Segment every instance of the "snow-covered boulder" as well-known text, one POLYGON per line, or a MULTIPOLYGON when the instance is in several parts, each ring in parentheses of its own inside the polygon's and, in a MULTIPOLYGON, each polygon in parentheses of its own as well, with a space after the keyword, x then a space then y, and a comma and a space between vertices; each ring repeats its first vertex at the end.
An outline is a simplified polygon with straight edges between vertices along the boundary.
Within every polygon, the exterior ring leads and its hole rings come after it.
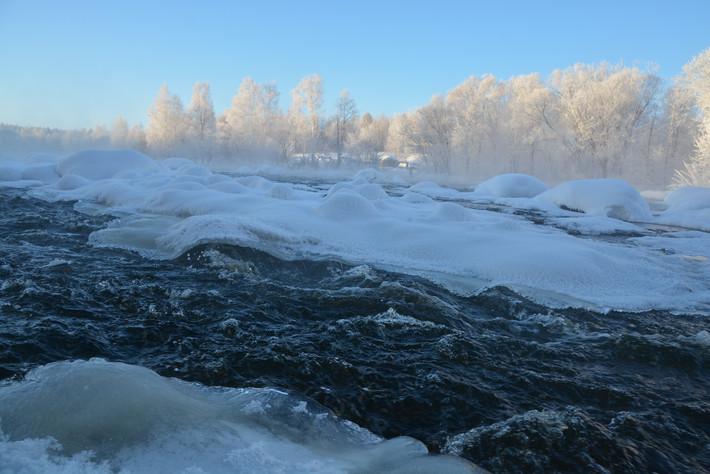
POLYGON ((710 188, 706 187, 682 187, 675 190, 668 195, 663 202, 667 206, 666 210, 662 212, 658 219, 661 223, 665 224, 710 231, 710 188))
POLYGON ((148 173, 160 171, 161 167, 158 163, 142 153, 132 150, 86 150, 60 158, 57 163, 57 171, 60 176, 72 174, 91 180, 109 179, 128 171, 134 171, 140 173, 148 173))
POLYGON ((524 174, 502 174, 486 181, 475 188, 474 193, 481 195, 506 198, 530 198, 538 195, 548 190, 548 186, 537 178, 524 174))
POLYGON ((320 216, 326 219, 335 220, 352 220, 369 218, 377 215, 377 209, 370 200, 353 190, 345 188, 343 188, 334 194, 327 197, 324 202, 319 205, 316 212, 320 216))
POLYGON ((687 210, 695 210, 710 209, 710 188, 706 187, 680 187, 672 192, 665 198, 664 203, 668 206, 668 210, 676 211, 687 210))
POLYGON ((624 181, 616 179, 593 179, 566 182, 535 197, 537 201, 548 203, 563 209, 585 213, 590 215, 615 218, 626 221, 649 221, 652 217, 648 203, 637 190, 624 181))

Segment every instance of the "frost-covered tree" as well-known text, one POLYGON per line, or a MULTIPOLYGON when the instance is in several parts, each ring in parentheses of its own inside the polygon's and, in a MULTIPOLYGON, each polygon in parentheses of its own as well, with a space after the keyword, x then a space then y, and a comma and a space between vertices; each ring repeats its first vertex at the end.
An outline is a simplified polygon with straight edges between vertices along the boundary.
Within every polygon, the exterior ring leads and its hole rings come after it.
POLYGON ((555 118, 554 109, 556 100, 551 90, 542 81, 538 74, 531 74, 512 78, 508 83, 508 96, 505 106, 506 112, 506 121, 505 130, 508 141, 511 171, 528 173, 534 175, 541 173, 540 167, 536 167, 536 162, 540 162, 542 157, 547 167, 551 167, 551 156, 556 152, 553 137, 555 118))
POLYGON ((410 137, 414 134, 414 118, 412 113, 403 113, 401 114, 394 114, 390 120, 388 130, 385 149, 389 152, 393 154, 401 160, 405 160, 409 159, 411 155, 416 153, 413 146, 413 141, 410 137))
POLYGON ((211 150, 216 132, 216 118, 210 92, 210 86, 208 82, 201 82, 199 81, 194 84, 191 102, 189 104, 186 112, 188 125, 187 130, 188 135, 187 140, 196 153, 205 158, 209 158, 211 154, 211 150))
POLYGON ((449 173, 452 169, 452 158, 454 122, 442 95, 436 94, 431 99, 429 104, 422 106, 412 114, 403 114, 397 118, 393 132, 399 135, 405 141, 398 146, 408 154, 416 155, 436 173, 449 173))
MULTIPOLYGON (((358 155, 364 160, 369 162, 373 162, 377 160, 378 155, 386 150, 390 125, 390 119, 381 113, 377 118, 373 118, 370 113, 365 112, 359 121, 357 139, 354 146, 358 155)), ((400 156, 399 158, 403 159, 406 157, 400 156)))
POLYGON ((269 83, 264 85, 257 83, 247 76, 242 82, 237 93, 232 99, 231 107, 225 111, 218 125, 220 140, 230 153, 245 159, 252 160, 269 153, 272 141, 273 122, 279 114, 278 103, 278 92, 275 84, 269 83))
POLYGON ((90 141, 92 147, 99 148, 109 148, 111 144, 111 134, 107 128, 105 124, 96 124, 94 128, 89 131, 90 141))
MULTIPOLYGON (((82 129, 76 130, 69 130, 61 134, 55 134, 48 130, 47 136, 43 141, 48 144, 54 142, 57 138, 61 137, 60 148, 54 148, 46 149, 46 151, 58 151, 60 150, 69 152, 82 150, 88 148, 96 148, 92 141, 91 132, 90 130, 82 129)), ((22 136, 24 140, 29 142, 33 139, 24 130, 22 136)), ((34 143, 33 151, 43 148, 36 148, 34 143)))
POLYGON ((505 83, 498 80, 492 75, 485 75, 480 78, 472 76, 447 93, 446 103, 453 122, 452 139, 452 145, 455 149, 456 156, 460 158, 465 172, 472 172, 472 163, 477 161, 479 166, 485 158, 500 155, 498 148, 503 115, 505 97, 507 92, 505 83))
POLYGON ((317 74, 312 74, 302 79, 294 90, 295 94, 292 92, 294 106, 298 108, 305 108, 310 128, 311 135, 315 136, 319 133, 324 93, 322 78, 317 74))
POLYGON ((303 151, 312 154, 318 151, 322 146, 322 119, 323 97, 324 91, 322 78, 317 74, 313 74, 303 78, 299 83, 296 88, 291 91, 292 101, 289 113, 289 118, 296 131, 297 137, 303 151))
POLYGON ((261 143, 260 117, 263 106, 262 87, 249 77, 245 77, 242 81, 236 94, 231 101, 231 108, 225 110, 222 132, 223 140, 232 152, 245 157, 252 155, 254 151, 261 143))
POLYGON ((276 82, 271 82, 262 84, 262 93, 264 105, 261 118, 264 125, 264 132, 266 139, 266 156, 272 157, 281 155, 281 148, 276 138, 279 126, 280 128, 285 121, 279 103, 279 94, 276 82))
POLYGON ((676 79, 665 90, 660 105, 661 112, 654 136, 652 146, 653 161, 650 165, 649 175, 651 183, 667 186, 672 182, 674 170, 683 168, 683 163, 692 155, 693 137, 698 129, 699 123, 693 98, 676 79))
POLYGON ((128 133, 128 143, 127 141, 128 148, 141 152, 145 152, 147 148, 146 132, 140 126, 136 125, 132 125, 128 133))
POLYGON ((683 86, 691 95, 694 99, 702 122, 694 139, 695 150, 691 159, 685 163, 683 169, 677 171, 676 183, 680 185, 705 186, 710 186, 710 47, 684 65, 681 79, 683 86))
POLYGON ((151 152, 164 156, 168 156, 175 153, 180 149, 185 136, 186 126, 186 122, 182 103, 178 95, 170 94, 167 84, 162 84, 158 94, 148 112, 149 125, 146 131, 146 143, 151 152))
POLYGON ((295 154, 297 140, 295 130, 289 121, 289 117, 280 112, 279 114, 275 116, 271 124, 271 137, 278 151, 278 156, 281 161, 286 162, 295 154))
POLYGON ((129 131, 128 126, 126 119, 121 116, 119 116, 115 121, 112 127, 111 134, 111 144, 112 148, 117 149, 122 149, 128 147, 128 135, 129 131))
POLYGON ((350 96, 348 89, 344 89, 340 94, 336 102, 336 112, 334 117, 336 150, 337 162, 340 165, 344 148, 345 148, 348 139, 353 131, 354 123, 358 117, 358 111, 355 102, 350 96))
POLYGON ((603 63, 595 66, 578 64, 563 71, 556 70, 549 81, 558 97, 557 105, 562 128, 558 129, 560 137, 570 153, 579 174, 607 177, 611 174, 618 175, 623 172, 623 165, 634 144, 644 134, 643 126, 653 113, 653 108, 660 91, 661 80, 652 72, 643 72, 637 67, 631 68, 603 63), (586 165, 590 161, 596 164, 596 173, 586 165))

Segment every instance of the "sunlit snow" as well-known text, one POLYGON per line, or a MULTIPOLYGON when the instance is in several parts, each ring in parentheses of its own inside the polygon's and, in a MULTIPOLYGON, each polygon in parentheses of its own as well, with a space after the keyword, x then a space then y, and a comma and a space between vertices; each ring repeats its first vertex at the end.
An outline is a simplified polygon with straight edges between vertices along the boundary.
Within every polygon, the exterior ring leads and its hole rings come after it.
POLYGON ((424 277, 458 293, 469 294, 500 284, 547 305, 576 306, 637 311, 651 309, 707 312, 710 301, 710 234, 703 232, 688 233, 652 229, 661 224, 710 231, 710 201, 708 188, 678 189, 665 198, 665 209, 652 213, 646 200, 632 187, 619 179, 571 181, 549 189, 536 178, 524 175, 502 175, 465 192, 426 182, 411 184, 369 168, 325 188, 268 179, 279 170, 273 169, 261 175, 246 170, 232 175, 219 174, 185 159, 170 159, 160 163, 134 151, 87 151, 51 160, 0 163, 0 178, 5 186, 32 188, 33 195, 48 200, 76 200, 79 211, 117 215, 117 221, 91 235, 91 243, 133 249, 155 258, 172 258, 199 244, 213 242, 256 248, 283 259, 337 260, 356 265, 362 264, 424 277), (483 202, 502 204, 539 215, 538 221, 510 212, 494 212, 482 208, 483 202), (624 238, 605 239, 599 236, 629 234, 624 238))

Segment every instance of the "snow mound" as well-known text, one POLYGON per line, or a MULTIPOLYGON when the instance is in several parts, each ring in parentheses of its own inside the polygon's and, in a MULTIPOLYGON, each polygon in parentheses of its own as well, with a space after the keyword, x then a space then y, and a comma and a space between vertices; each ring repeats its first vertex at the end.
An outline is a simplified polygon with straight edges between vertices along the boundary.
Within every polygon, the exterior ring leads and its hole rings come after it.
POLYGON ((56 164, 58 157, 57 155, 49 153, 31 153, 26 156, 24 161, 31 163, 41 163, 56 164))
POLYGON ((675 190, 665 198, 664 203, 668 208, 659 216, 658 222, 665 224, 710 231, 710 188, 704 187, 682 187, 675 190))
POLYGON ((700 210, 710 208, 710 188, 706 187, 682 187, 675 190, 665 198, 664 203, 670 207, 668 208, 676 211, 693 210, 700 210))
POLYGON ((90 184, 92 182, 84 178, 74 174, 66 174, 60 178, 56 184, 56 188, 59 190, 73 190, 90 184))
POLYGON ((72 174, 88 179, 94 180, 107 179, 129 171, 135 171, 141 173, 149 173, 161 170, 159 164, 147 156, 134 150, 87 150, 60 158, 57 163, 57 171, 60 176, 72 174))
POLYGON ((59 178, 53 164, 35 164, 37 165, 29 166, 22 171, 22 180, 33 180, 45 182, 51 182, 55 181, 59 178))
POLYGON ((293 188, 290 184, 284 183, 275 183, 269 190, 266 194, 274 198, 286 200, 294 199, 295 195, 293 188))
POLYGON ((197 165, 190 163, 191 164, 186 164, 178 168, 176 174, 178 176, 187 176, 199 178, 203 180, 209 178, 213 173, 207 168, 203 166, 197 165))
POLYGON ((328 191, 326 195, 331 196, 345 189, 349 189, 358 193, 369 200, 383 199, 389 197, 383 188, 376 184, 365 181, 358 181, 354 183, 342 182, 334 184, 328 191))
POLYGON ((57 181, 59 177, 55 169, 55 165, 42 160, 34 161, 33 156, 29 156, 24 162, 11 160, 0 162, 0 182, 10 183, 13 182, 27 182, 33 185, 40 185, 44 183, 49 183, 57 181))
POLYGON ((319 207, 317 212, 322 217, 333 220, 344 220, 361 219, 375 216, 378 213, 376 207, 365 197, 354 191, 345 188, 328 197, 319 207))
POLYGON ((372 168, 366 168, 357 172, 353 177, 353 182, 371 182, 383 179, 383 174, 376 170, 372 168))
POLYGON ((0 181, 7 182, 18 181, 22 180, 23 173, 22 169, 18 168, 19 167, 8 165, 10 166, 0 166, 0 181))
POLYGON ((450 202, 444 202, 438 204, 433 215, 429 220, 429 222, 455 222, 474 221, 475 218, 471 210, 464 207, 458 204, 450 202))
POLYGON ((538 195, 548 190, 548 186, 539 179, 529 175, 523 174, 503 174, 486 181, 475 188, 474 193, 487 196, 510 198, 530 198, 538 195))
POLYGON ((652 217, 648 203, 637 190, 624 181, 616 179, 596 179, 592 180, 581 180, 566 182, 537 196, 536 200, 544 203, 548 203, 563 209, 580 212, 594 216, 609 217, 626 221, 649 221, 652 217))

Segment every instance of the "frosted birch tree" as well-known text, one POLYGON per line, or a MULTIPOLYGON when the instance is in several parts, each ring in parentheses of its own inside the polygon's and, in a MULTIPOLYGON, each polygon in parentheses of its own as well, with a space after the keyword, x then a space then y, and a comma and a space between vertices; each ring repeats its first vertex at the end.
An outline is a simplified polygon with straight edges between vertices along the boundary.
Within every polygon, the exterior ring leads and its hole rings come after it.
POLYGON ((710 47, 684 65, 681 80, 684 87, 694 99, 701 120, 701 124, 694 138, 695 150, 690 160, 685 163, 683 169, 677 170, 676 183, 680 185, 703 186, 710 186, 710 47))
POLYGON ((642 126, 652 113, 660 90, 660 79, 650 71, 645 73, 636 68, 626 68, 620 65, 614 66, 603 63, 595 66, 579 64, 562 71, 555 71, 550 80, 558 99, 558 111, 563 128, 558 129, 561 139, 570 153, 579 174, 607 177, 611 174, 618 175, 623 171, 623 164, 642 126), (590 161, 596 164, 596 171, 586 166, 590 161))
POLYGON ((403 136, 409 143, 405 147, 421 158, 435 173, 449 173, 452 169, 453 134, 454 123, 447 107, 446 102, 441 94, 435 94, 428 104, 421 107, 412 115, 403 115, 397 123, 397 132, 403 136))
POLYGON ((526 172, 534 175, 540 172, 536 167, 536 160, 544 157, 548 168, 551 167, 550 157, 555 150, 553 135, 555 118, 554 114, 555 98, 553 93, 542 81, 538 74, 531 74, 512 78, 508 83, 509 94, 506 104, 506 121, 505 131, 508 138, 512 169, 509 171, 518 172, 526 172))
POLYGON ((148 148, 159 155, 166 156, 174 154, 180 147, 185 135, 186 125, 184 114, 183 106, 179 96, 170 94, 167 84, 162 84, 158 94, 148 112, 149 123, 146 133, 146 143, 148 148))
POLYGON ((217 126, 220 145, 227 154, 235 156, 252 161, 265 157, 273 157, 277 155, 279 145, 274 136, 277 130, 277 122, 281 114, 278 104, 278 98, 279 94, 275 83, 260 84, 246 76, 240 85, 236 95, 232 99, 231 108, 226 109, 223 115, 219 118, 217 126))
MULTIPOLYGON (((377 158, 379 153, 384 152, 387 147, 388 134, 390 126, 390 119, 383 114, 374 119, 371 114, 366 112, 361 118, 358 125, 356 146, 357 152, 365 161, 374 162, 377 158)), ((400 160, 406 157, 399 156, 400 160)))
POLYGON ((318 151, 322 144, 322 129, 321 118, 323 105, 324 101, 323 97, 324 91, 322 78, 317 74, 313 74, 303 78, 299 83, 296 88, 291 91, 292 101, 289 113, 292 122, 296 128, 299 139, 305 151, 313 154, 318 151), (307 130, 307 135, 303 135, 307 130), (304 125, 307 129, 303 130, 304 125))
POLYGON ((111 131, 111 144, 112 148, 117 149, 122 149, 128 147, 128 137, 129 131, 127 122, 125 118, 120 115, 114 122, 111 131))
POLYGON ((223 133, 230 150, 243 158, 252 155, 262 143, 262 133, 260 119, 264 105, 262 94, 262 87, 249 77, 245 77, 242 81, 236 94, 231 101, 231 108, 224 111, 225 127, 223 133))
POLYGON ((211 150, 213 145, 216 132, 216 118, 210 92, 210 86, 208 82, 201 82, 197 81, 194 86, 191 101, 187 108, 188 134, 188 141, 195 152, 204 158, 209 158, 211 155, 211 150))
POLYGON ((662 113, 660 119, 654 152, 655 156, 655 162, 651 171, 652 181, 667 186, 672 182, 675 170, 683 168, 683 163, 692 155, 693 137, 698 129, 700 123, 697 116, 697 112, 693 98, 676 79, 673 83, 666 88, 661 104, 662 113))
POLYGON ((344 89, 340 94, 336 102, 336 113, 334 118, 335 128, 336 153, 338 166, 342 161, 343 151, 350 136, 353 130, 355 121, 358 117, 358 111, 355 102, 350 96, 348 89, 344 89))
POLYGON ((390 120, 388 130, 385 149, 400 159, 409 159, 411 154, 415 154, 413 137, 415 128, 414 124, 415 120, 411 113, 404 113, 400 114, 394 114, 390 120))
POLYGON ((447 93, 446 102, 453 122, 452 137, 452 145, 455 149, 456 155, 461 159, 465 172, 472 172, 472 162, 478 161, 479 167, 485 156, 497 155, 499 135, 504 109, 503 104, 506 94, 506 87, 504 82, 497 80, 493 75, 485 75, 480 78, 476 76, 470 77, 447 93))
POLYGON ((128 132, 128 147, 136 151, 145 152, 147 147, 146 134, 145 130, 139 126, 134 124, 131 127, 128 132))
POLYGON ((288 161, 293 155, 295 153, 297 140, 295 130, 292 126, 287 115, 280 112, 274 117, 271 127, 271 136, 278 152, 278 158, 282 161, 287 163, 288 161))

